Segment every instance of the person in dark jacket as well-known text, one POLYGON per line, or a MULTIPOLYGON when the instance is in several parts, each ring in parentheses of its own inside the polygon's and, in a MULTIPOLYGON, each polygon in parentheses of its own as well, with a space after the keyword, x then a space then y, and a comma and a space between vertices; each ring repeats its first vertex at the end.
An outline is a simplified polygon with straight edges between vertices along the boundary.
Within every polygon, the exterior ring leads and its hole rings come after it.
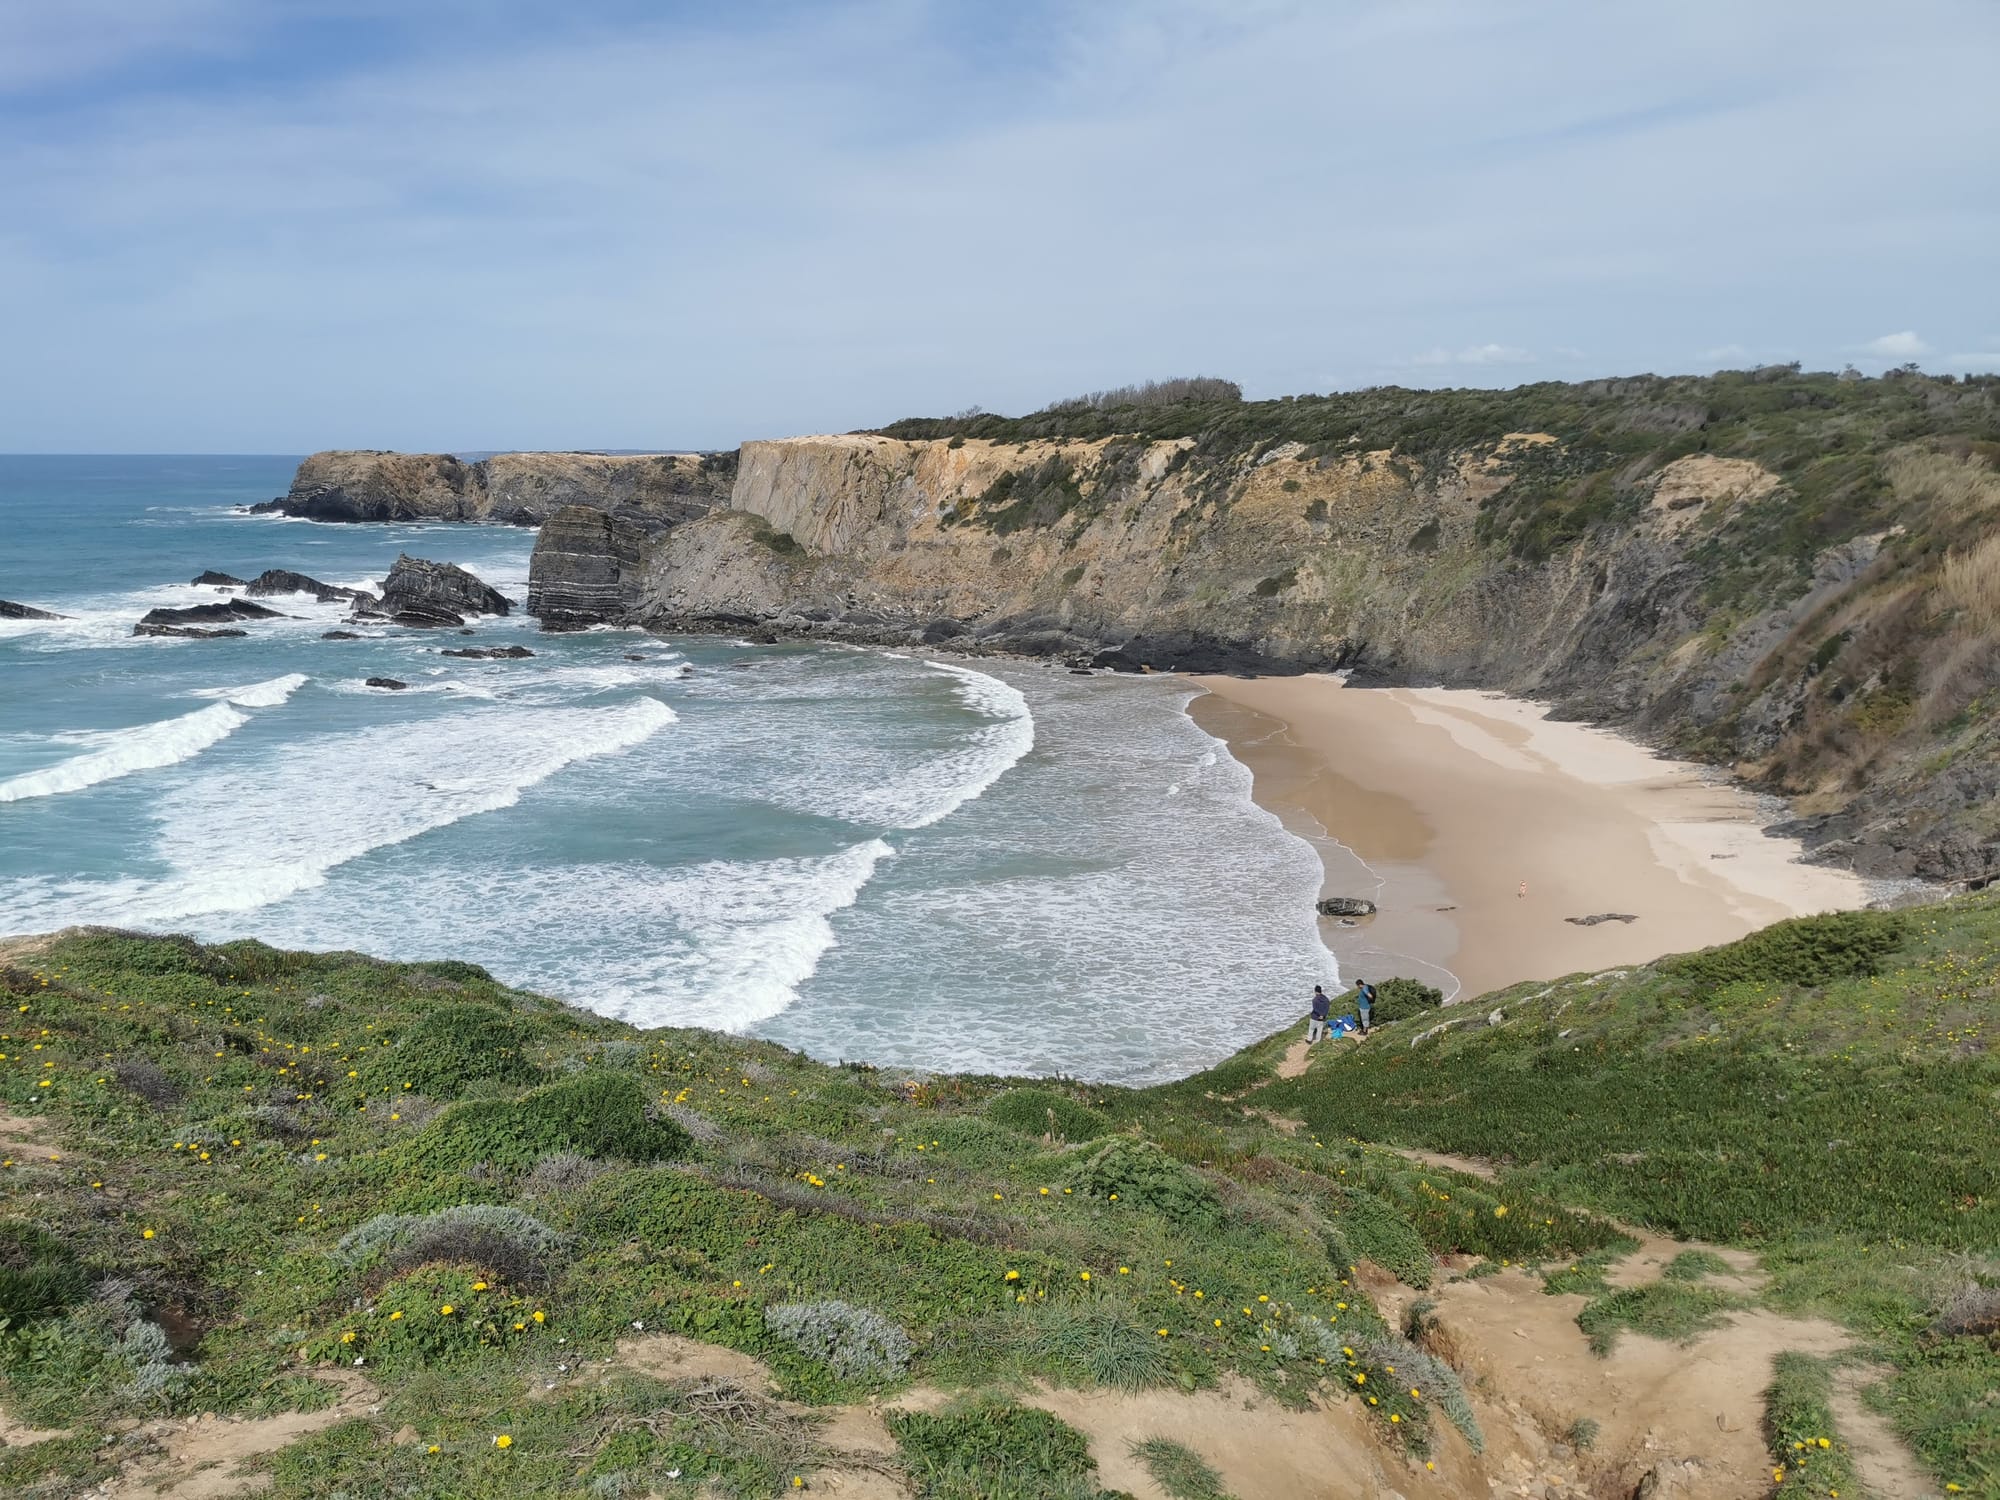
POLYGON ((1321 986, 1315 984, 1311 1000, 1310 1016, 1306 1040, 1309 1045, 1325 1037, 1331 1002, 1321 986))
POLYGON ((1355 1002, 1360 1032, 1364 1037, 1369 1033, 1373 1006, 1375 999, 1375 988, 1369 981, 1358 981, 1355 1002))

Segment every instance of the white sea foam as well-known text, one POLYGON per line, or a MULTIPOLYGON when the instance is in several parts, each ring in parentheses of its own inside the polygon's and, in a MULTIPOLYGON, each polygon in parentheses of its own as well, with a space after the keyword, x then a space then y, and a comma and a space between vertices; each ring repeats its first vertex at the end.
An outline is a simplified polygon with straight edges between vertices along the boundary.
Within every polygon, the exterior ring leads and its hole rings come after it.
POLYGON ((304 673, 290 673, 267 681, 234 688, 195 689, 192 696, 223 700, 243 707, 262 708, 284 705, 295 691, 309 680, 304 673))
POLYGON ((956 679, 956 692, 963 704, 988 722, 963 737, 957 747, 901 772, 887 782, 831 797, 829 811, 851 820, 915 831, 936 824, 985 792, 1034 747, 1035 721, 1024 694, 1008 683, 981 671, 930 661, 927 665, 956 679))
POLYGON ((74 792, 135 773, 169 766, 190 759, 225 738, 249 718, 227 703, 219 703, 173 719, 140 726, 111 735, 102 748, 0 783, 0 803, 74 792))
POLYGON ((173 789, 157 806, 157 852, 178 874, 136 898, 132 918, 150 923, 256 908, 325 882, 327 872, 363 854, 519 801, 523 792, 577 761, 628 751, 677 719, 671 708, 645 697, 612 708, 530 713, 482 709, 298 741, 253 779, 200 781, 173 789))

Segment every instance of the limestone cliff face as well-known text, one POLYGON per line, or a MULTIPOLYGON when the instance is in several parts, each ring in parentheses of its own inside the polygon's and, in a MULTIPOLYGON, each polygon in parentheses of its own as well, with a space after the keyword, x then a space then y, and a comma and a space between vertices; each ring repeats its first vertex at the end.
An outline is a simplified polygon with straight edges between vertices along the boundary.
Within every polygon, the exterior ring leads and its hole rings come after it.
POLYGON ((662 527, 704 512, 726 499, 735 469, 734 454, 611 455, 591 453, 507 453, 469 464, 451 455, 334 450, 313 454, 301 463, 287 495, 253 508, 322 521, 353 522, 429 520, 539 525, 565 505, 591 505, 648 528, 662 527))
POLYGON ((1533 437, 1514 437, 1433 473, 1383 451, 1327 463, 1279 449, 1225 472, 1187 462, 1191 443, 914 441, 855 434, 745 444, 730 509, 670 532, 649 555, 641 613, 680 621, 710 613, 844 633, 880 631, 1133 664, 1280 669, 1378 664, 1404 674, 1546 692, 1580 679, 1575 665, 1628 633, 1600 605, 1608 596, 1655 613, 1673 607, 1658 585, 1673 563, 1676 533, 1666 523, 1637 529, 1614 554, 1570 558, 1534 569, 1499 569, 1474 533, 1480 502, 1505 484, 1497 463, 1533 437))
POLYGON ((633 618, 664 629, 754 628, 858 641, 1042 654, 1100 665, 1213 670, 1357 669, 1365 680, 1478 685, 1554 701, 1558 714, 1618 723, 1686 752, 1721 761, 1800 807, 1798 832, 1866 873, 1983 880, 2000 873, 2000 760, 1980 693, 2000 689, 2000 643, 1973 632, 1938 582, 1940 506, 1967 512, 1968 485, 2000 504, 2000 485, 1977 455, 1924 454, 1891 473, 1889 505, 1910 524, 1850 537, 1755 592, 1722 590, 1745 548, 1769 547, 1789 480, 1754 461, 1696 453, 1618 472, 1622 508, 1579 541, 1530 558, 1481 534, 1486 518, 1528 505, 1511 488, 1570 461, 1548 434, 1516 431, 1423 461, 1391 449, 1316 455, 1291 442, 1220 457, 1186 438, 1024 441, 827 436, 745 444, 730 506, 669 529, 647 543, 633 618))

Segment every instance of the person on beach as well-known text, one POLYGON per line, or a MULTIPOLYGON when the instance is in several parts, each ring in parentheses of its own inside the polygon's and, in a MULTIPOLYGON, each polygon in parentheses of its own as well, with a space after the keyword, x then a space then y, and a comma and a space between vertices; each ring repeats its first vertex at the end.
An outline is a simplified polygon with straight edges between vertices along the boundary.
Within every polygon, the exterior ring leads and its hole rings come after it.
POLYGON ((1369 1035, 1372 1009, 1375 997, 1375 990, 1373 985, 1366 980, 1357 981, 1355 1001, 1356 1013, 1358 1017, 1360 1034, 1364 1037, 1369 1035))
POLYGON ((1319 985, 1314 985, 1311 1001, 1309 1022, 1306 1039, 1308 1045, 1325 1038, 1330 1010, 1330 999, 1319 985))

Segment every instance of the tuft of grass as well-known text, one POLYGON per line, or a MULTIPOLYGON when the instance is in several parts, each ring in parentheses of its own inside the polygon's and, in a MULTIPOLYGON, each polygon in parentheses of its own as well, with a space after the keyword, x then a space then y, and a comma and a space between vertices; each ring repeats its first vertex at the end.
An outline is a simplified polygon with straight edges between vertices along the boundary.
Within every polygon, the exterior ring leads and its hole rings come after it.
POLYGON ((1572 1422, 1565 1432, 1565 1440, 1579 1452, 1590 1452, 1595 1446, 1601 1431, 1600 1423, 1595 1418, 1579 1417, 1572 1422))
POLYGON ((1173 1363, 1164 1343, 1153 1329, 1141 1327, 1130 1315, 1110 1305, 1057 1306, 1042 1313, 1025 1340, 1037 1363, 1052 1373, 1074 1381, 1134 1390, 1170 1383, 1174 1377, 1173 1363))
POLYGON ((1763 1426, 1778 1483, 1785 1489, 1817 1495, 1858 1493, 1849 1449, 1836 1430, 1831 1406, 1832 1376, 1830 1365, 1825 1360, 1790 1351, 1777 1355, 1771 1385, 1766 1389, 1763 1426))
POLYGON ((1726 1259, 1711 1251, 1695 1249, 1680 1252, 1662 1270, 1662 1278, 1670 1281, 1697 1282, 1711 1275, 1728 1274, 1731 1268, 1726 1259))
POLYGON ((988 1398, 977 1398, 934 1412, 890 1412, 885 1416, 921 1497, 932 1500, 1095 1500, 1102 1494, 1095 1482, 1096 1466, 1083 1435, 1047 1412, 988 1398))
POLYGON ((1130 1455, 1142 1462, 1162 1491, 1173 1500, 1232 1500, 1218 1471, 1187 1445, 1163 1436, 1154 1436, 1129 1444, 1130 1455))
POLYGON ((1617 1289, 1591 1302, 1577 1314, 1577 1324, 1590 1337, 1592 1348, 1599 1356, 1608 1354, 1622 1331, 1628 1330, 1659 1339, 1687 1343, 1703 1332, 1722 1325, 1726 1312, 1738 1304, 1735 1298, 1713 1289, 1686 1283, 1660 1282, 1641 1287, 1617 1289))

